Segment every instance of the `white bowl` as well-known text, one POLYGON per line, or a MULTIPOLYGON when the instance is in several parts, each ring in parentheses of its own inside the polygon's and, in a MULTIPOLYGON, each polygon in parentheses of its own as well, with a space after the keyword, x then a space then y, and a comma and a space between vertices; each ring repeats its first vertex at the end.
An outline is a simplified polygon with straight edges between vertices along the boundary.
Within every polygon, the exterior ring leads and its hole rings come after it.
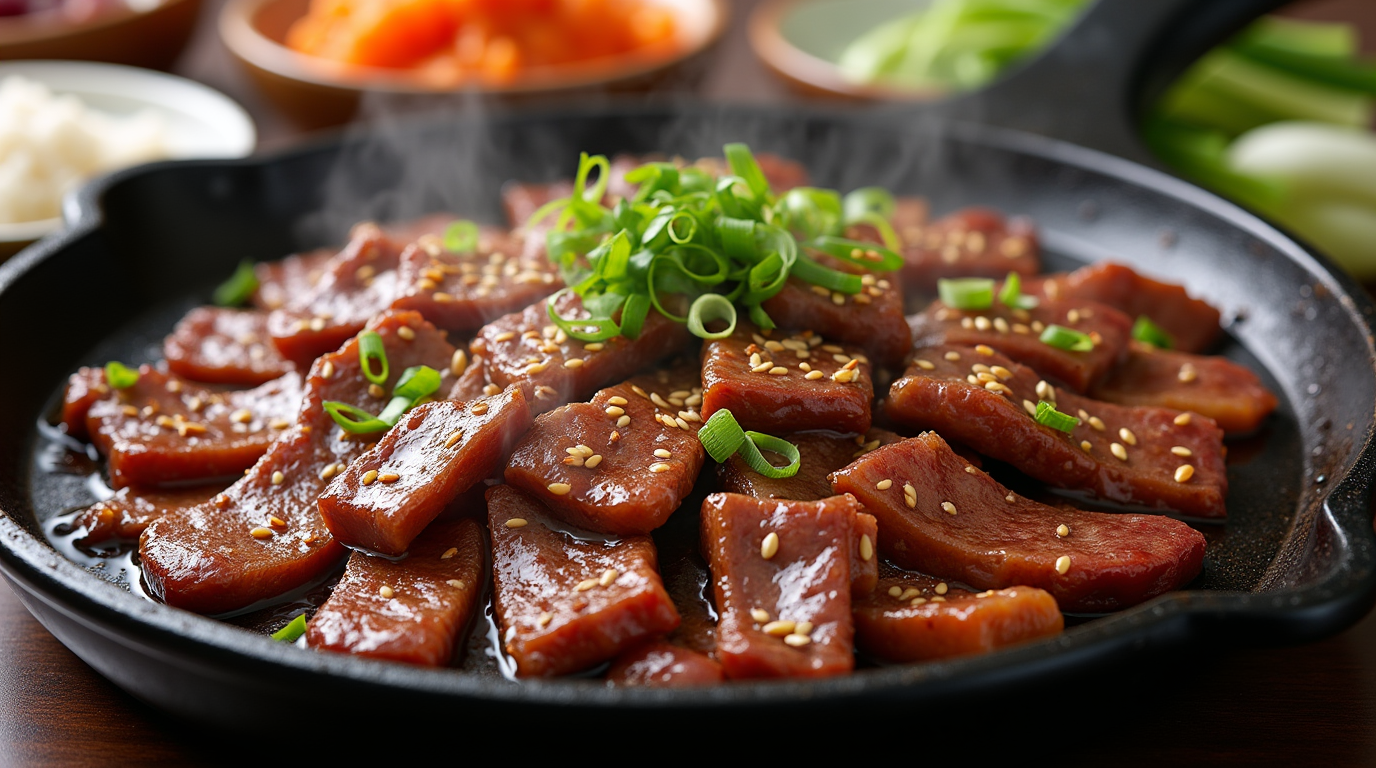
MULTIPOLYGON (((79 97, 89 108, 124 117, 147 109, 161 114, 166 122, 170 159, 243 157, 251 153, 256 145, 256 130, 250 117, 238 104, 213 89, 186 79, 148 70, 112 64, 68 61, 0 61, 0 81, 11 75, 19 75, 46 85, 56 94, 69 94, 79 97)), ((0 256, 8 255, 23 246, 61 227, 61 218, 38 221, 0 224, 0 256)))

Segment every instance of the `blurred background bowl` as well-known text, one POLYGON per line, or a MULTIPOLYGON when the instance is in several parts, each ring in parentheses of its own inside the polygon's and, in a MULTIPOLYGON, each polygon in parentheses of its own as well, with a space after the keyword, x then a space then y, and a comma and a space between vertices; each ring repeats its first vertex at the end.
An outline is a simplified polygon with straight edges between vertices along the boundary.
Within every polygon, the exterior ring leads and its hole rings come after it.
POLYGON ((306 15, 311 0, 227 0, 219 19, 220 36, 231 53, 245 68, 262 93, 303 128, 322 128, 341 124, 353 117, 364 93, 416 96, 463 93, 517 103, 550 97, 600 93, 630 93, 646 91, 679 75, 691 76, 691 69, 719 39, 730 14, 725 0, 654 0, 673 14, 678 35, 673 56, 649 59, 636 53, 526 72, 514 83, 495 86, 486 84, 458 87, 430 83, 413 72, 347 64, 300 53, 284 44, 292 23, 306 15))
MULTIPOLYGON (((0 80, 16 75, 44 84, 55 94, 75 95, 89 108, 117 116, 129 116, 148 109, 161 115, 166 124, 169 158, 234 158, 250 155, 256 144, 256 129, 250 116, 236 103, 217 91, 186 79, 148 70, 118 65, 78 61, 0 61, 0 80)), ((0 258, 9 256, 41 237, 60 228, 62 223, 60 217, 37 221, 0 224, 0 258)))
POLYGON ((0 18, 0 60, 52 59, 97 61, 168 70, 186 46, 194 30, 203 0, 137 0, 112 6, 82 19, 74 19, 63 11, 54 10, 0 18))

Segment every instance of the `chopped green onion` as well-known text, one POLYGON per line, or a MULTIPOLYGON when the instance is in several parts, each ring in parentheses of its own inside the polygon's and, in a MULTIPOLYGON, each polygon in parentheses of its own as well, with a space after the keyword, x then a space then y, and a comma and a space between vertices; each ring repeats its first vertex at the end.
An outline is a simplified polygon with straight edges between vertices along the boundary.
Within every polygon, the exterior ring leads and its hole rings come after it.
POLYGON ((586 342, 603 341, 621 335, 621 327, 609 316, 598 319, 569 319, 559 315, 555 307, 557 298, 563 293, 573 289, 565 288, 550 298, 547 303, 547 315, 553 323, 571 337, 586 342))
POLYGON ((1032 309, 1040 303, 1036 296, 1021 294, 1021 283, 1020 274, 1011 271, 1006 278, 998 297, 1000 302, 1009 307, 1016 309, 1032 309))
POLYGON ((627 298, 622 310, 620 326, 621 334, 628 339, 636 339, 640 334, 651 307, 650 296, 643 294, 633 294, 627 298))
POLYGON ((306 618, 304 613, 298 615, 290 622, 281 629, 271 635, 272 639, 279 642, 293 643, 297 640, 306 632, 307 626, 306 618))
POLYGON ((242 260, 238 266, 234 274, 214 290, 213 297, 215 304, 225 307, 241 306, 247 302, 258 288, 259 284, 256 275, 253 262, 249 260, 242 260))
POLYGON ((692 305, 688 314, 687 324, 689 331, 700 338, 709 339, 720 339, 728 337, 736 330, 737 314, 734 304, 728 299, 720 294, 708 293, 697 298, 692 305), (724 330, 717 332, 706 331, 705 323, 712 320, 725 320, 728 324, 724 330))
POLYGON ((800 452, 796 446, 780 438, 757 432, 743 430, 728 408, 715 411, 699 431, 698 436, 706 451, 717 463, 722 463, 738 453, 750 468, 759 474, 774 479, 791 477, 797 473, 801 463, 800 452), (785 457, 790 463, 783 467, 776 467, 768 462, 760 452, 761 448, 777 453, 785 457))
POLYGON ((994 280, 985 278, 962 278, 958 279, 938 279, 938 291, 940 299, 950 307, 961 310, 984 310, 992 307, 994 296, 994 280))
POLYGON ((421 365, 407 368, 402 374, 392 392, 393 396, 409 398, 414 401, 432 394, 439 389, 441 382, 441 377, 438 371, 428 366, 421 365))
POLYGON ((1159 326, 1154 323, 1145 315, 1139 315, 1132 328, 1132 338, 1162 349, 1171 349, 1173 345, 1173 337, 1159 326))
POLYGON ((1047 326, 1040 336, 1040 341, 1050 346, 1069 351, 1080 352, 1087 352, 1093 350, 1095 344, 1090 336, 1078 331, 1058 325, 1053 324, 1047 326))
POLYGON ((373 331, 365 331, 358 336, 358 345, 360 364, 365 377, 374 384, 382 385, 387 381, 389 374, 388 362, 384 345, 380 335, 373 331), (372 361, 377 361, 378 372, 373 370, 372 361))
POLYGON ((448 251, 462 254, 473 253, 477 248, 479 240, 479 229, 476 223, 469 220, 457 220, 447 226, 443 235, 443 246, 448 251))
POLYGON ((822 265, 805 257, 799 257, 793 266, 792 273, 802 279, 831 291, 852 295, 859 293, 863 288, 863 282, 859 275, 841 272, 822 265))
POLYGON ((365 410, 341 401, 327 401, 322 405, 335 422, 344 430, 358 434, 367 434, 387 430, 394 426, 407 411, 438 390, 441 384, 441 375, 434 369, 423 365, 406 368, 392 392, 392 398, 382 412, 376 416, 365 410))
POLYGON ((745 181, 747 186, 756 199, 762 202, 771 191, 767 180, 748 146, 742 143, 731 143, 724 146, 724 155, 734 175, 739 177, 745 181))
POLYGON ((1044 401, 1039 401, 1036 408, 1035 419, 1037 423, 1069 434, 1074 428, 1080 424, 1080 419, 1058 411, 1055 407, 1044 401))
POLYGON ((369 412, 355 406, 339 401, 325 401, 322 406, 335 422, 339 426, 346 431, 357 434, 367 434, 390 429, 393 424, 381 419, 369 412))
POLYGON ((138 369, 132 369, 117 361, 108 361, 104 369, 106 383, 115 389, 122 390, 133 386, 139 381, 140 375, 138 369))
POLYGON ((823 252, 836 258, 869 270, 894 271, 902 268, 904 264, 903 257, 890 248, 872 243, 827 235, 823 235, 805 243, 806 247, 823 252))

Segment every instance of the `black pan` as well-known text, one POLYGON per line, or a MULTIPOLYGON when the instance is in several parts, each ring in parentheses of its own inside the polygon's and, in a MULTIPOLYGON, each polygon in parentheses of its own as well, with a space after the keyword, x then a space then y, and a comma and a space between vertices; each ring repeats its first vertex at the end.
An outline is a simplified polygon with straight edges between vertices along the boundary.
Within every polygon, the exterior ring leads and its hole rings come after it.
MULTIPOLYGON (((263 159, 159 164, 115 175, 87 188, 74 202, 71 229, 0 266, 0 326, 7 330, 10 367, 0 427, 0 568, 30 610, 77 655, 133 695, 191 719, 248 728, 263 724, 266 701, 275 713, 320 712, 322 703, 349 700, 351 712, 541 714, 540 709, 664 712, 792 704, 838 707, 873 701, 938 702, 953 692, 979 692, 1188 644, 1303 642, 1334 633, 1362 617, 1376 596, 1376 542, 1368 510, 1376 378, 1368 296, 1323 258, 1231 203, 1143 165, 1040 136, 943 118, 985 116, 1006 124, 1014 115, 994 101, 964 98, 919 112, 858 116, 744 107, 650 107, 560 113, 446 117, 392 126, 263 159), (496 675, 431 670, 302 651, 231 625, 154 604, 80 566, 50 546, 44 533, 56 516, 91 499, 84 480, 38 428, 68 374, 81 364, 151 358, 174 321, 244 258, 266 259, 339 239, 348 224, 363 218, 403 218, 442 209, 500 222, 497 189, 508 178, 535 180, 568 175, 579 151, 709 154, 731 139, 804 160, 820 184, 845 188, 874 183, 930 197, 937 212, 979 203, 1035 217, 1054 267, 1111 257, 1173 280, 1225 310, 1230 338, 1218 351, 1258 369, 1283 402, 1260 436, 1231 443, 1229 522, 1205 528, 1209 541, 1205 572, 1190 589, 1072 627, 1060 637, 974 658, 907 666, 869 668, 839 680, 724 685, 710 690, 616 690, 589 679, 513 684, 496 675)), ((1185 59, 1154 51, 1195 52, 1270 3, 1203 3, 1186 38, 1168 36, 1181 1, 1099 5, 1054 52, 991 90, 1030 103, 1018 84, 1074 89, 1115 101, 1086 107, 1053 88, 1024 112, 1038 127, 1136 154, 1129 97, 1185 59), (1119 49, 1108 51, 1098 37, 1116 28, 1119 49), (1096 109, 1101 129, 1081 130, 1096 109)), ((668 528, 692 530, 691 510, 668 528)))

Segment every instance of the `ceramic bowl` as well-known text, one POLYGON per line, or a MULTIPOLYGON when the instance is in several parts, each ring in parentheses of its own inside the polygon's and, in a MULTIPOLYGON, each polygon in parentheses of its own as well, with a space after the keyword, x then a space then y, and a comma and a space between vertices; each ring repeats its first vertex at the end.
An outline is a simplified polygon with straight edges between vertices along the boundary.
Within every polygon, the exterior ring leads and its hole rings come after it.
POLYGON ((54 12, 0 18, 0 60, 23 60, 40 59, 97 61, 168 70, 184 49, 194 30, 203 0, 135 0, 122 7, 110 9, 83 20, 74 20, 54 12))

